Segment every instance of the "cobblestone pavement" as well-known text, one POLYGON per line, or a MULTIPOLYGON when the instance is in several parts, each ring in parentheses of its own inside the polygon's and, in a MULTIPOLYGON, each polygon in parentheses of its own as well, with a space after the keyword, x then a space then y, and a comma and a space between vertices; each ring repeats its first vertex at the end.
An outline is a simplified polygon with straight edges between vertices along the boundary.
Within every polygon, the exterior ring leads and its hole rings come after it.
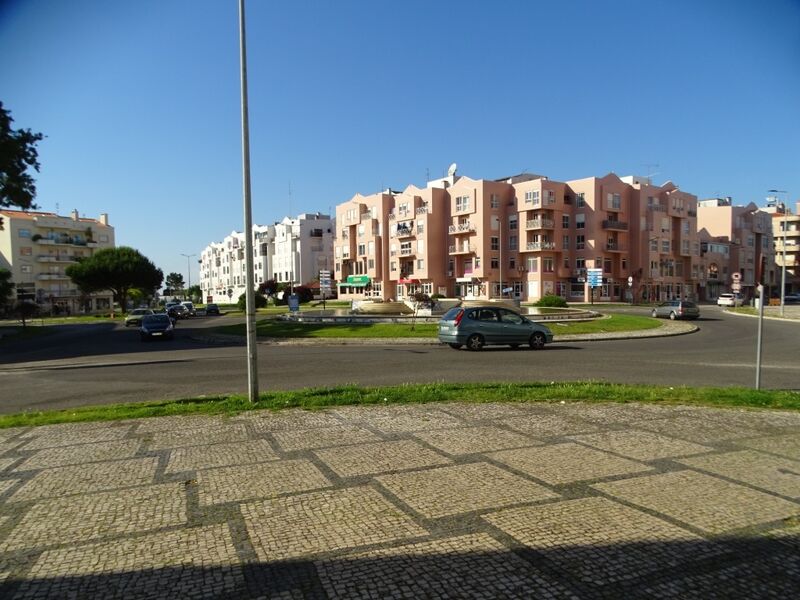
POLYGON ((450 404, 330 408, 322 411, 253 412, 233 417, 180 417, 0 430, 0 598, 230 598, 263 599, 343 598, 789 598, 800 590, 800 413, 628 405, 564 404, 450 404))

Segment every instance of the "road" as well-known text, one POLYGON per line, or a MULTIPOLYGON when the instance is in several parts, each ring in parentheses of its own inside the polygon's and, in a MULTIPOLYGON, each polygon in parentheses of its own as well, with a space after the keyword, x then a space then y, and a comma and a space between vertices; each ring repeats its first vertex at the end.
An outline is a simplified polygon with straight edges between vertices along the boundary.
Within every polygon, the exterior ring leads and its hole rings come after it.
MULTIPOLYGON (((727 314, 713 306, 704 306, 698 332, 678 337, 565 343, 556 343, 542 351, 493 348, 476 353, 429 345, 302 346, 258 344, 260 389, 290 389, 347 384, 375 385, 430 382, 549 381, 599 381, 701 386, 753 386, 757 319, 727 314)), ((247 391, 246 356, 243 344, 207 343, 207 329, 230 319, 199 318, 180 322, 175 341, 140 343, 137 331, 108 323, 60 327, 56 334, 33 338, 0 348, 0 413, 70 408, 83 405, 168 399, 247 391)), ((762 387, 766 389, 800 389, 800 322, 764 320, 762 387)), ((631 309, 645 315, 644 309, 631 309)))

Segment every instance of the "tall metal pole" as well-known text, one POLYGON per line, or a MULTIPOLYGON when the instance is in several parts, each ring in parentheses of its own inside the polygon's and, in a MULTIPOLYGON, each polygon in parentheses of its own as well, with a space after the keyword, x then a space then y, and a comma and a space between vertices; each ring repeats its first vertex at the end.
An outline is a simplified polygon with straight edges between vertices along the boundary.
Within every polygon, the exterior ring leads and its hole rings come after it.
POLYGON ((181 256, 187 257, 187 290, 192 287, 191 286, 191 275, 190 258, 196 256, 196 254, 185 254, 181 253, 181 256))
POLYGON ((252 231, 250 169, 249 132, 246 51, 245 16, 244 0, 239 0, 240 56, 241 104, 242 137, 244 226, 245 230, 246 288, 246 329, 248 364, 248 394, 250 402, 257 402, 259 393, 257 362, 256 328, 255 321, 256 312, 254 288, 253 236, 252 231))
POLYGON ((762 347, 763 331, 764 299, 764 284, 758 284, 759 302, 758 324, 757 335, 757 344, 756 367, 755 389, 760 391, 761 379, 762 347))

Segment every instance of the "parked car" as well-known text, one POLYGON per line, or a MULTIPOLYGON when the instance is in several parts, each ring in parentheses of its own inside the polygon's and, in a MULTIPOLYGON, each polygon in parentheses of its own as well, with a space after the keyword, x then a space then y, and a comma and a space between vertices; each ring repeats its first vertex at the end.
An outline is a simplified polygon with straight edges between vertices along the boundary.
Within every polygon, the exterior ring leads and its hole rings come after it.
POLYGON ((653 309, 651 314, 653 318, 668 318, 672 320, 679 319, 697 319, 700 315, 699 307, 693 302, 682 300, 665 301, 653 309))
POLYGON ((137 327, 141 325, 142 318, 147 315, 155 314, 153 310, 144 308, 137 308, 132 311, 126 316, 125 321, 125 327, 133 326, 137 327))
POLYGON ((206 310, 205 308, 206 315, 220 315, 220 311, 218 305, 213 303, 211 303, 206 305, 206 310))
POLYGON ((534 349, 541 349, 553 340, 553 333, 546 327, 532 321, 520 314, 504 307, 479 306, 466 308, 458 307, 451 308, 442 318, 439 323, 438 337, 441 342, 446 343, 452 348, 457 349, 464 345, 470 350, 479 350, 486 345, 509 345, 514 349, 525 343, 534 349))
POLYGON ((800 294, 786 294, 784 297, 784 303, 787 304, 800 304, 800 294))
POLYGON ((190 316, 192 317, 196 316, 196 311, 194 306, 192 302, 188 301, 181 302, 181 304, 185 307, 186 311, 186 316, 190 316))
POLYGON ((729 293, 721 293, 717 299, 717 306, 726 306, 737 307, 743 305, 743 301, 742 297, 737 294, 729 293))
POLYGON ((156 338, 163 338, 172 339, 174 336, 174 329, 172 321, 168 315, 163 312, 158 314, 147 315, 142 318, 140 330, 141 340, 146 341, 156 338))

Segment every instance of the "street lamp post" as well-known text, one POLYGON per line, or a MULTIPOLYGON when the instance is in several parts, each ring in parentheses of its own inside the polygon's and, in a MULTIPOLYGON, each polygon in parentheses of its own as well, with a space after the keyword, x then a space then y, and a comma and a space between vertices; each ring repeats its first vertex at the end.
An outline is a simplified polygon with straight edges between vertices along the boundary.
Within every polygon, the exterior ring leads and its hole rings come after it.
POLYGON ((191 275, 190 258, 197 256, 196 254, 187 254, 181 253, 181 256, 187 257, 187 293, 191 286, 191 275))
MULTIPOLYGON (((786 245, 787 223, 787 202, 782 202, 783 212, 783 238, 782 243, 783 247, 782 252, 782 266, 781 283, 780 306, 780 313, 782 318, 784 316, 785 306, 786 269, 786 245)), ((786 199, 788 202, 788 192, 783 190, 771 189, 768 193, 778 193, 786 195, 786 199)))

